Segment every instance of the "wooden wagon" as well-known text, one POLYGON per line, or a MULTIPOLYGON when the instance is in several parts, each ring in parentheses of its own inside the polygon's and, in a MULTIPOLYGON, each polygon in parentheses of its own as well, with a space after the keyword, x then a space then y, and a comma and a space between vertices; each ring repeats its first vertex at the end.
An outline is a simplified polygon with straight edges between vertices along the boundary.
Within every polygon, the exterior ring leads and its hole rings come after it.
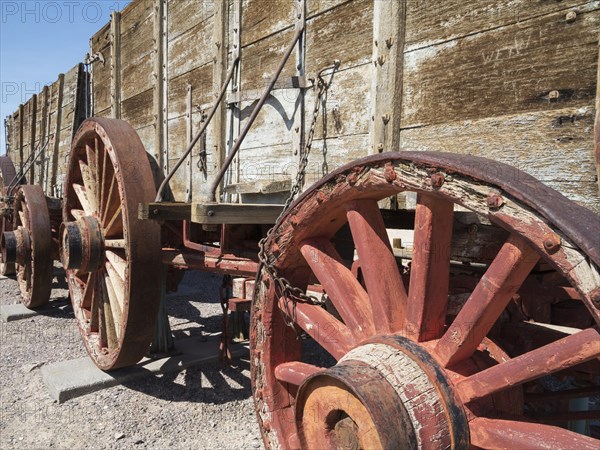
MULTIPOLYGON (((154 345, 168 351, 169 334, 161 302, 172 268, 214 271, 233 279, 237 294, 224 304, 234 310, 251 309, 251 354, 253 394, 266 448, 500 448, 598 448, 597 432, 589 424, 599 411, 569 411, 570 401, 597 393, 600 357, 600 199, 598 195, 598 97, 600 4, 596 2, 313 0, 135 0, 92 37, 86 64, 69 73, 76 86, 65 94, 66 77, 10 116, 8 155, 30 183, 41 186, 47 203, 62 199, 61 229, 38 226, 54 239, 67 275, 74 312, 90 357, 104 371, 136 363, 154 345), (38 166, 26 164, 43 150, 38 166), (557 391, 555 380, 570 380, 557 391)), ((10 190, 5 195, 4 264, 16 263, 27 276, 35 273, 33 215, 25 206, 43 201, 17 201, 10 190)), ((9 169, 3 176, 5 192, 14 177, 9 169)))

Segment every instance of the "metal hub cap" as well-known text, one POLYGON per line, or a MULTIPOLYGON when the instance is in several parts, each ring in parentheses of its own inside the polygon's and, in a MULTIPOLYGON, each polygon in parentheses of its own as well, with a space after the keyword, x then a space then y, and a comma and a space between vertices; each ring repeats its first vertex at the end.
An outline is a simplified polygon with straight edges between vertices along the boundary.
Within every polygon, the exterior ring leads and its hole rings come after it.
POLYGON ((82 273, 88 273, 96 271, 103 267, 104 261, 104 239, 101 226, 98 220, 94 217, 88 216, 84 216, 73 222, 66 222, 61 225, 61 237, 62 241, 61 250, 61 258, 63 265, 66 270, 76 270, 82 273))
POLYGON ((27 229, 23 227, 19 227, 13 231, 4 232, 2 241, 2 260, 6 263, 13 263, 17 262, 22 264, 29 259, 31 252, 31 241, 29 233, 27 229))

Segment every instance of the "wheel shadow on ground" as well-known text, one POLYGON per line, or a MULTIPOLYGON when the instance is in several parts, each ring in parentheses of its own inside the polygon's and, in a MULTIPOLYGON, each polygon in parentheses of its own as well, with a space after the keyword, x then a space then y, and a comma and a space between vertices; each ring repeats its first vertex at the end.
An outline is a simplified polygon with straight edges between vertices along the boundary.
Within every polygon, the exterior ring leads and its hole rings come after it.
POLYGON ((161 375, 123 383, 123 386, 159 399, 175 402, 189 402, 209 404, 223 404, 235 401, 245 400, 251 396, 251 387, 250 378, 242 372, 249 372, 250 364, 248 360, 243 358, 236 358, 234 362, 235 366, 227 367, 219 366, 217 362, 214 366, 206 365, 189 368, 182 372, 172 372, 161 375), (183 380, 180 379, 183 373, 183 380))

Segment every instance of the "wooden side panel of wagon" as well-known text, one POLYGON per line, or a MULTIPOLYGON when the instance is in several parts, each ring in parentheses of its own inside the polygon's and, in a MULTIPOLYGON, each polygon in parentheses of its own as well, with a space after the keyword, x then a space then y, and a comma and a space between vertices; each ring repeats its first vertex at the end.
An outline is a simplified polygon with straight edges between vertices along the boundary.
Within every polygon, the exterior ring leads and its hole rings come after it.
POLYGON ((60 74, 55 82, 42 88, 40 92, 34 95, 10 117, 8 155, 13 161, 18 169, 29 167, 25 175, 28 183, 40 185, 48 196, 58 197, 62 196, 62 186, 64 179, 64 173, 73 135, 86 113, 87 97, 86 74, 83 64, 78 64, 65 74, 60 74), (27 162, 39 153, 35 163, 31 165, 27 162))
POLYGON ((430 2, 407 2, 402 107, 402 118, 394 125, 401 128, 401 142, 403 146, 424 150, 438 150, 484 156, 516 166, 597 213, 600 209, 594 153, 593 130, 597 95, 599 7, 597 2, 544 2, 533 5, 529 2, 448 2, 441 4, 430 2))

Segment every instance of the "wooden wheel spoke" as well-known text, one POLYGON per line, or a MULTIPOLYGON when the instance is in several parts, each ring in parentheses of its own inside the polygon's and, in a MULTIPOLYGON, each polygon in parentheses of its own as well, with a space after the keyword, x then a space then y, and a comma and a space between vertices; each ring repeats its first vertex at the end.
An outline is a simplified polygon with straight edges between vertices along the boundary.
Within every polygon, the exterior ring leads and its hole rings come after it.
POLYGON ((113 287, 113 282, 110 277, 107 273, 103 274, 107 294, 110 301, 111 309, 113 313, 113 317, 115 321, 115 328, 118 337, 120 334, 120 326, 124 308, 125 310, 125 304, 121 285, 118 290, 113 287))
POLYGON ((456 385, 460 396, 465 403, 552 373, 575 366, 600 356, 600 333, 594 329, 590 328, 559 340, 510 360, 484 370, 461 381, 456 385))
POLYGON ((105 248, 124 249, 126 248, 126 240, 124 239, 105 239, 105 243, 104 241, 105 248))
POLYGON ((98 210, 96 198, 96 185, 92 170, 83 160, 80 160, 79 163, 81 173, 83 181, 83 185, 85 189, 86 197, 92 212, 96 212, 98 210))
POLYGON ((85 310, 90 310, 92 306, 92 299, 94 288, 94 283, 95 273, 88 274, 88 279, 85 285, 81 299, 81 307, 85 310))
POLYGON ((398 331, 402 328, 407 298, 405 290, 389 240, 383 219, 376 200, 362 200, 352 202, 347 205, 347 216, 358 256, 367 291, 371 300, 371 306, 374 316, 379 319, 375 322, 375 327, 378 332, 391 332, 398 331))
POLYGON ((341 258, 331 243, 325 239, 312 239, 302 242, 301 247, 301 252, 339 313, 349 330, 358 336, 366 337, 375 334, 374 320, 369 297, 351 271, 342 264, 341 258))
POLYGON ((118 347, 118 341, 115 323, 114 314, 110 300, 110 296, 108 295, 107 288, 104 277, 100 276, 98 281, 99 291, 101 294, 103 301, 102 310, 104 327, 106 331, 106 335, 107 345, 110 351, 111 350, 118 347))
POLYGON ((279 307, 286 313, 289 306, 291 313, 295 315, 297 325, 301 328, 335 358, 339 359, 351 349, 355 342, 353 335, 349 328, 335 318, 321 307, 304 303, 296 302, 295 311, 291 300, 279 299, 279 307), (286 301, 288 304, 286 308, 286 301))
POLYGON ((447 367, 471 356, 488 333, 502 312, 537 262, 539 257, 523 238, 511 234, 477 285, 464 306, 446 332, 438 342, 434 351, 441 363, 447 367))
POLYGON ((107 270, 110 266, 116 272, 121 280, 125 280, 125 275, 127 264, 126 258, 120 253, 124 252, 120 249, 112 249, 110 250, 106 250, 107 270))
POLYGON ((79 184, 73 184, 72 186, 81 206, 87 215, 92 215, 94 212, 90 203, 88 200, 86 191, 84 186, 79 184))
POLYGON ((74 218, 76 220, 80 219, 80 218, 85 216, 85 211, 80 209, 71 209, 71 214, 74 218))
POLYGON ((125 310, 125 284, 124 277, 121 276, 113 266, 111 263, 107 262, 105 266, 107 274, 107 276, 110 281, 110 288, 112 292, 114 292, 115 296, 121 307, 121 310, 125 310))
MULTIPOLYGON (((102 169, 102 173, 100 177, 99 189, 99 193, 100 211, 103 217, 105 210, 105 194, 104 196, 106 182, 107 162, 107 154, 108 152, 104 150, 102 153, 102 163, 101 165, 102 169)), ((96 139, 97 151, 99 151, 99 144, 98 139, 96 139)))
POLYGON ((482 418, 476 418, 469 423, 471 444, 479 448, 516 448, 539 449, 558 448, 575 448, 585 450, 594 450, 598 448, 599 440, 554 426, 520 421, 482 418))
POLYGON ((453 212, 453 203, 431 195, 419 194, 415 213, 414 238, 405 329, 409 337, 420 342, 438 338, 443 334, 446 321, 446 312, 448 300, 450 253, 452 234, 453 212))
POLYGON ((116 234, 122 233, 123 229, 122 216, 122 208, 120 204, 118 208, 108 223, 105 228, 105 236, 112 236, 116 234))
POLYGON ((275 376, 279 381, 291 384, 299 387, 308 377, 324 369, 323 368, 298 361, 293 361, 280 364, 275 368, 274 372, 275 376))
POLYGON ((27 227, 27 222, 25 214, 22 210, 19 210, 18 213, 19 218, 20 222, 20 224, 26 227, 27 227))
POLYGON ((100 309, 102 304, 102 300, 99 296, 97 292, 97 280, 95 276, 90 276, 87 284, 86 289, 91 289, 90 298, 91 296, 89 331, 96 333, 100 330, 100 309))
POLYGON ((117 194, 117 198, 113 200, 113 193, 118 191, 115 191, 116 179, 116 175, 113 173, 110 184, 109 190, 105 200, 103 213, 102 214, 102 224, 105 224, 107 219, 112 217, 114 213, 120 206, 120 202, 117 194))

